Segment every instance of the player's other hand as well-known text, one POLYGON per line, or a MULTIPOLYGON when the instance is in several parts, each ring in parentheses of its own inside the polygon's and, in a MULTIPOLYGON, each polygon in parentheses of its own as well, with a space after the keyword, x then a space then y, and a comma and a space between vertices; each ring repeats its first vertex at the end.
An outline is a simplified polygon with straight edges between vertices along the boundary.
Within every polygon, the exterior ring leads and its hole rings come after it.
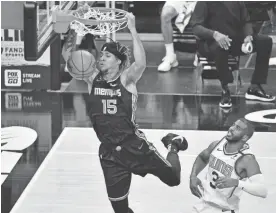
POLYGON ((231 45, 232 39, 231 40, 228 36, 216 31, 215 31, 213 35, 213 36, 216 41, 220 46, 222 48, 226 50, 228 50, 229 49, 231 45))
POLYGON ((131 13, 127 13, 125 17, 126 17, 128 21, 127 22, 128 27, 130 31, 135 30, 136 29, 135 22, 135 16, 131 13))
POLYGON ((191 177, 190 180, 190 189, 193 195, 194 195, 199 198, 203 197, 202 196, 200 189, 199 191, 199 186, 203 192, 203 187, 200 179, 196 177, 191 177))
POLYGON ((235 187, 238 186, 239 182, 237 179, 230 178, 224 177, 220 177, 215 183, 216 187, 220 189, 227 188, 235 187))

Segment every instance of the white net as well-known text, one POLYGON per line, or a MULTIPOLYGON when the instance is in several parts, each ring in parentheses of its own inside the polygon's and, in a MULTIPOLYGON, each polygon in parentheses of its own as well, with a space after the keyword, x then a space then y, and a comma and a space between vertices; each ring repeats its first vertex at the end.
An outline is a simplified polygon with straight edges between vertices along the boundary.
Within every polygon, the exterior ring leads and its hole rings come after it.
POLYGON ((84 5, 84 6, 80 8, 72 14, 78 19, 73 20, 70 24, 70 28, 75 30, 77 34, 83 36, 88 33, 101 36, 118 31, 126 27, 127 25, 127 19, 125 18, 126 12, 126 11, 116 9, 96 8, 91 7, 87 5, 84 5))

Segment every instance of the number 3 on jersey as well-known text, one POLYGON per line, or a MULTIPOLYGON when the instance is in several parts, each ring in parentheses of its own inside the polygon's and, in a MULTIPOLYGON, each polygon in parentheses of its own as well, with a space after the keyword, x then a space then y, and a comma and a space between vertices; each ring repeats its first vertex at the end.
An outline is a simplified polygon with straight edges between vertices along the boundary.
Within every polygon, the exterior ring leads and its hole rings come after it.
POLYGON ((212 174, 212 178, 213 176, 212 182, 210 182, 210 186, 215 189, 216 189, 215 182, 218 180, 219 176, 217 172, 213 171, 212 174))
POLYGON ((103 108, 103 113, 106 114, 116 114, 117 112, 117 108, 116 103, 117 105, 117 100, 115 99, 110 99, 106 100, 102 100, 103 108))

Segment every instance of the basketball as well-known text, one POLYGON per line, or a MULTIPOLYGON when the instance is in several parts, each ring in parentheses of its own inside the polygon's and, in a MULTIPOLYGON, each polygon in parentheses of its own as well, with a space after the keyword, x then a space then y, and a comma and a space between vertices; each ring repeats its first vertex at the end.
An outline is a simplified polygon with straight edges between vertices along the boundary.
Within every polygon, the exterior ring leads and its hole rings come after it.
POLYGON ((96 61, 93 55, 89 52, 85 50, 79 50, 73 52, 68 60, 68 71, 72 77, 78 80, 83 80, 91 76, 93 72, 94 72, 96 68, 95 63, 96 61))

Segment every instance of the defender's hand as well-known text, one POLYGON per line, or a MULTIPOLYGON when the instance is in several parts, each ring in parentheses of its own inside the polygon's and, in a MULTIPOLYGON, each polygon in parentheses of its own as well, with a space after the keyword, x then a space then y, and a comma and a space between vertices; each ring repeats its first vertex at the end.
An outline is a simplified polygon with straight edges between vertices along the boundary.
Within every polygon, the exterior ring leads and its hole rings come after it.
POLYGON ((216 182, 215 184, 217 188, 221 189, 225 188, 229 188, 238 186, 239 182, 237 179, 222 177, 220 177, 216 182))
POLYGON ((213 35, 214 38, 220 46, 222 48, 226 50, 228 50, 231 45, 232 38, 231 40, 228 36, 216 31, 215 31, 213 35))
POLYGON ((202 195, 198 187, 200 187, 203 191, 203 187, 200 179, 196 177, 191 177, 190 180, 190 189, 193 195, 194 195, 199 198, 203 197, 202 196, 202 195))
POLYGON ((135 21, 135 16, 131 13, 127 13, 125 17, 128 19, 127 24, 130 31, 135 30, 136 30, 135 21))

